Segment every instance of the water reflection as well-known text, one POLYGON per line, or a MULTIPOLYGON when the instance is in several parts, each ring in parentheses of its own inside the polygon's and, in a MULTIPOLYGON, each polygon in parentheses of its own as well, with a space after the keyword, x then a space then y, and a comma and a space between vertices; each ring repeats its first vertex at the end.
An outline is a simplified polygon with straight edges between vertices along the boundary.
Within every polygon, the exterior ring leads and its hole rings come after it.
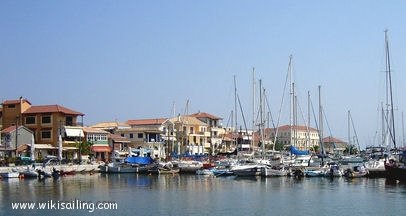
MULTIPOLYGON (((11 214, 10 202, 17 201, 46 201, 53 200, 67 201, 77 199, 85 201, 114 201, 118 203, 119 209, 113 213, 126 215, 130 214, 143 215, 199 215, 203 214, 224 215, 264 215, 268 214, 277 215, 297 215, 300 208, 300 214, 321 215, 346 215, 353 214, 362 215, 375 214, 389 215, 406 211, 406 207, 403 203, 406 198, 406 184, 391 182, 384 179, 306 178, 298 179, 285 177, 271 178, 240 178, 232 176, 226 177, 211 177, 191 175, 147 175, 125 174, 110 175, 102 174, 80 175, 64 177, 57 180, 47 179, 40 181, 33 179, 9 179, 0 181, 0 215, 11 214)), ((50 211, 55 215, 74 215, 76 214, 64 211, 50 211)), ((44 211, 18 212, 33 215, 44 215, 44 211)), ((110 215, 112 211, 99 211, 97 215, 110 215)))

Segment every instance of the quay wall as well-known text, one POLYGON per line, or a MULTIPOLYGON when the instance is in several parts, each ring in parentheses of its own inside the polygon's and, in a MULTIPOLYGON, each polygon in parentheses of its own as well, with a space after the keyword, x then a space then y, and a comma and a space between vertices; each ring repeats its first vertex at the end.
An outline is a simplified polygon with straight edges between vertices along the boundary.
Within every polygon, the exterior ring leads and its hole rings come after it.
MULTIPOLYGON (((38 169, 46 171, 52 171, 54 167, 57 170, 69 171, 84 172, 98 172, 99 170, 99 164, 79 164, 81 165, 75 164, 64 164, 62 165, 48 165, 44 167, 42 166, 35 166, 35 169, 38 169)), ((33 169, 32 165, 27 165, 23 166, 16 166, 4 167, 0 167, 0 173, 3 173, 10 172, 13 170, 22 171, 27 169, 28 166, 31 169, 33 169)))

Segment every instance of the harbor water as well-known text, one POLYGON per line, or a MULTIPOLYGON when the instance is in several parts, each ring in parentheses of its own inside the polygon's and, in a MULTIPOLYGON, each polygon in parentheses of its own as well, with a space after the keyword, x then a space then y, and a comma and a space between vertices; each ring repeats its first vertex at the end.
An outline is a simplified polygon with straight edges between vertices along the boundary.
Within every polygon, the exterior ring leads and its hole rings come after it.
POLYGON ((43 180, 31 179, 1 179, 0 184, 0 215, 93 215, 218 215, 331 215, 404 215, 406 211, 406 184, 388 182, 385 178, 370 179, 366 178, 353 179, 339 178, 332 179, 326 178, 306 178, 298 179, 287 177, 267 178, 210 177, 191 175, 148 175, 126 174, 79 174, 72 176, 62 177, 56 180, 51 178, 43 180), (83 207, 74 206, 74 202, 89 203, 112 202, 116 204, 115 209, 102 209, 83 207), (44 203, 49 205, 44 209, 14 209, 12 205, 19 202, 44 203), (62 210, 62 203, 72 203, 69 207, 65 204, 62 210), (55 202, 60 205, 58 210, 55 202))

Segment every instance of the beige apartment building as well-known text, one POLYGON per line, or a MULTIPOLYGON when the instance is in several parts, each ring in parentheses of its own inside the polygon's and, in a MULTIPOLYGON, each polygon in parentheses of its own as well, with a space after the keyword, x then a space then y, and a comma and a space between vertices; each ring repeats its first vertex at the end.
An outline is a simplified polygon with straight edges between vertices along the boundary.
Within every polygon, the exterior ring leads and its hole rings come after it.
POLYGON ((277 131, 277 141, 287 146, 293 145, 300 150, 307 150, 315 146, 319 146, 320 142, 319 135, 317 130, 313 128, 308 128, 305 126, 296 125, 291 127, 290 125, 280 126, 277 130, 270 128, 265 129, 265 139, 270 139, 273 143, 277 131))

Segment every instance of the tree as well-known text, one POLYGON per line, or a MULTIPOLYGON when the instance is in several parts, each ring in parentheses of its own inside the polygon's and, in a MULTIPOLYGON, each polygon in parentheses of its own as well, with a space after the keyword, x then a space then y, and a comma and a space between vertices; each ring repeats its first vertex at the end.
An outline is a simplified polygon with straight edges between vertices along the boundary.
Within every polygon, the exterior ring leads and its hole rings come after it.
POLYGON ((91 149, 92 143, 88 141, 83 141, 81 142, 76 142, 75 146, 79 149, 80 154, 79 157, 81 157, 81 155, 87 155, 91 154, 91 149))
POLYGON ((321 146, 316 146, 318 145, 311 147, 310 150, 317 153, 318 151, 319 153, 320 147, 321 146))
POLYGON ((278 151, 283 151, 284 149, 284 144, 278 140, 277 140, 275 144, 275 150, 278 151))
POLYGON ((348 145, 344 151, 345 154, 348 154, 353 155, 358 154, 358 149, 354 146, 356 145, 348 145))

